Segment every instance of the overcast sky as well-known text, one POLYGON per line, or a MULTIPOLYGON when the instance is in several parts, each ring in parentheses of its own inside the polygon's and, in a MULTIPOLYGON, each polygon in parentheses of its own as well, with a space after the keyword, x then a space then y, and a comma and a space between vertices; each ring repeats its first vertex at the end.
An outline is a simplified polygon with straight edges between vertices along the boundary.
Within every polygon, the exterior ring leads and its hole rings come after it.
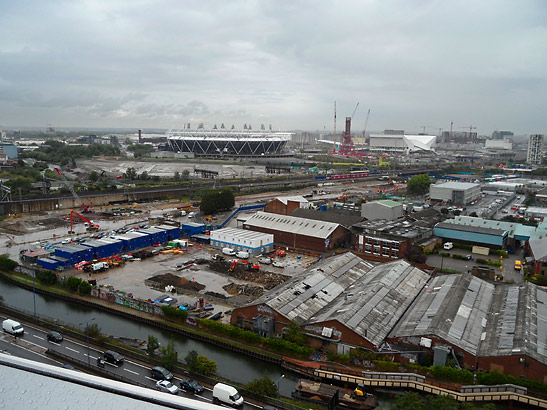
POLYGON ((352 1, 290 0, 252 1, 236 0, 158 1, 139 0, 123 1, 30 0, 0 2, 0 122, 4 127, 52 125, 60 127, 181 128, 184 123, 217 125, 270 124, 276 129, 333 130, 333 105, 337 101, 337 131, 343 130, 345 117, 360 103, 353 121, 353 129, 362 131, 369 108, 368 130, 403 129, 408 132, 448 130, 453 120, 455 130, 475 125, 479 134, 490 134, 494 130, 511 130, 518 134, 547 132, 547 0, 510 0, 358 0, 352 1))

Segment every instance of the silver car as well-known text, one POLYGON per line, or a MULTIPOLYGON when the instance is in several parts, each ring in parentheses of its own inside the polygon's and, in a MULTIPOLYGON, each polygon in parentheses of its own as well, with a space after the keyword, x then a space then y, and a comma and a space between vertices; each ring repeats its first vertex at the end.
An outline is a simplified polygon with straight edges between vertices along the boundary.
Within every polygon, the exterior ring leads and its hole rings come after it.
POLYGON ((168 380, 161 380, 156 383, 156 387, 161 391, 166 392, 173 394, 178 394, 179 388, 168 380))

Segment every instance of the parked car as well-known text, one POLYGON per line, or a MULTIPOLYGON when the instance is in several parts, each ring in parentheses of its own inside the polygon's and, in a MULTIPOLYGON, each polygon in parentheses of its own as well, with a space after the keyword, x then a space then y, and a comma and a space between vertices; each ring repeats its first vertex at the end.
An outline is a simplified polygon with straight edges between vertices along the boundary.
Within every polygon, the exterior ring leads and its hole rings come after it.
POLYGON ((258 259, 259 263, 265 264, 267 265, 272 263, 272 259, 269 257, 262 257, 258 259))
POLYGON ((114 351, 110 350, 104 352, 104 360, 107 362, 117 365, 121 365, 124 361, 124 357, 118 353, 114 351))
POLYGON ((190 391, 195 394, 199 394, 203 392, 204 391, 204 387, 196 381, 191 379, 184 379, 180 381, 180 388, 186 391, 190 391))
POLYGON ((159 380, 172 380, 173 378, 173 374, 168 370, 163 367, 159 366, 155 367, 151 369, 151 374, 154 379, 159 380))
POLYGON ((520 260, 516 260, 514 265, 514 269, 519 271, 522 270, 522 262, 520 260))
POLYGON ((49 332, 46 337, 48 341, 52 342, 59 343, 63 341, 63 337, 59 332, 51 331, 53 332, 49 332))
POLYGON ((284 268, 285 266, 285 264, 283 262, 279 261, 274 261, 272 265, 272 266, 280 268, 284 268))
POLYGON ((470 254, 468 254, 465 256, 467 260, 473 260, 473 256, 470 254))
POLYGON ((445 242, 443 246, 445 250, 449 250, 453 248, 453 243, 451 242, 445 242))
POLYGON ((166 392, 173 394, 178 394, 179 388, 168 380, 161 380, 156 383, 156 387, 161 391, 166 392))

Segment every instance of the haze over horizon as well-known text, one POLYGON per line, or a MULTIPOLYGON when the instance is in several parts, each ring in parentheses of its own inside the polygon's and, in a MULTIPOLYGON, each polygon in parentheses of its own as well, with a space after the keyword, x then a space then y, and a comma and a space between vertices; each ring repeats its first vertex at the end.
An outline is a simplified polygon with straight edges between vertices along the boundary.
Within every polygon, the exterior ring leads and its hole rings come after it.
POLYGON ((4 2, 0 5, 0 124, 5 127, 22 126, 73 128, 181 128, 183 124, 234 125, 252 124, 254 130, 271 123, 274 129, 333 131, 333 103, 337 101, 337 131, 343 130, 345 117, 360 103, 352 124, 353 130, 363 130, 367 109, 371 109, 368 130, 401 129, 411 132, 437 133, 440 128, 448 131, 453 120, 455 131, 465 131, 471 124, 479 134, 487 135, 496 130, 510 130, 517 134, 546 133, 547 68, 547 3, 540 0, 511 1, 498 0, 439 2, 431 0, 261 1, 110 1, 44 2, 33 0, 24 3, 4 2))

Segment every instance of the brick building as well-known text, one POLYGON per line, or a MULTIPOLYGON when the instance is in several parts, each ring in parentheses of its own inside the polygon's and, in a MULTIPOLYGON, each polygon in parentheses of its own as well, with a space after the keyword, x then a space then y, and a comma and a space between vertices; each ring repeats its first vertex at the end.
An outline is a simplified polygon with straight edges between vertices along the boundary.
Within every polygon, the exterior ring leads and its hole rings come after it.
POLYGON ((294 210, 298 208, 302 208, 306 209, 310 208, 310 203, 307 199, 302 196, 288 196, 286 197, 277 197, 270 201, 265 205, 264 211, 266 212, 278 214, 283 215, 290 215, 294 210))

